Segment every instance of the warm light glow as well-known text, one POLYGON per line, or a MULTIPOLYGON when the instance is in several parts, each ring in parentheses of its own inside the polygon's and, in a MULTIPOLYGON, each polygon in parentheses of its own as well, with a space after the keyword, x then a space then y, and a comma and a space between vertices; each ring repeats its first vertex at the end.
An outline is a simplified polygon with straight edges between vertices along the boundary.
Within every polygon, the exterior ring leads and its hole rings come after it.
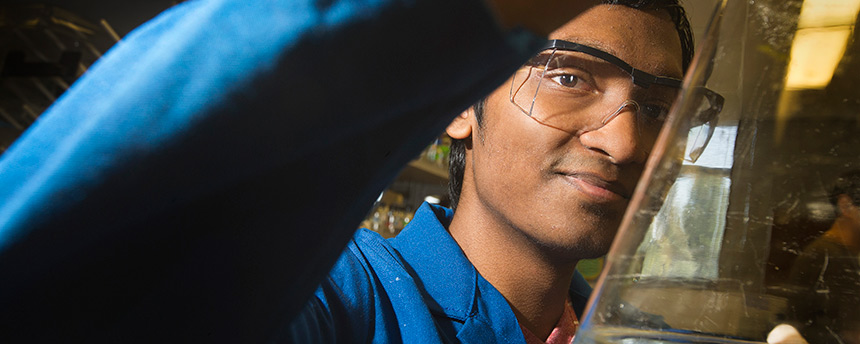
POLYGON ((786 89, 802 89, 823 88, 828 85, 839 62, 844 54, 846 43, 851 33, 850 28, 838 27, 826 29, 808 29, 800 30, 796 33, 792 47, 786 83, 786 89))
POLYGON ((818 28, 845 25, 853 25, 860 6, 860 0, 809 0, 804 1, 798 21, 798 28, 802 29, 807 28, 818 28))
POLYGON ((805 0, 798 21, 798 29, 794 37, 786 82, 786 89, 808 89, 823 88, 828 84, 844 53, 847 42, 852 32, 860 4, 860 0, 805 0))

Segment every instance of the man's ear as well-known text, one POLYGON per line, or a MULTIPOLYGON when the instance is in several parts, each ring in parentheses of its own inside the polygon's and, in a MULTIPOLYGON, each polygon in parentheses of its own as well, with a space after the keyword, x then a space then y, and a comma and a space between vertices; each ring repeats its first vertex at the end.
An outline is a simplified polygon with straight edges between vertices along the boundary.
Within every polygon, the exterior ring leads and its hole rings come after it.
POLYGON ((471 136, 473 127, 475 124, 475 116, 474 109, 471 107, 464 111, 450 123, 446 129, 446 133, 453 139, 465 139, 471 136))

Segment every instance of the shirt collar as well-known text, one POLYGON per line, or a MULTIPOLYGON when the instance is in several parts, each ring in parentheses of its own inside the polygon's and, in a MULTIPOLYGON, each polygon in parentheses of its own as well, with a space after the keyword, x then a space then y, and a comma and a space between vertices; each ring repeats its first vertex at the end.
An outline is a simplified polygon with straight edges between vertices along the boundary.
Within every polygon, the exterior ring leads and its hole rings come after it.
MULTIPOLYGON (((479 279, 477 271, 447 230, 453 216, 453 211, 443 207, 424 203, 418 209, 407 227, 394 238, 389 240, 402 257, 407 269, 411 269, 421 285, 431 310, 455 319, 464 320, 476 311, 476 290, 479 279)), ((592 289, 577 271, 570 288, 571 301, 576 315, 582 317, 582 312, 592 289)))
POLYGON ((473 310, 477 275, 477 271, 465 256, 460 247, 447 231, 446 227, 450 224, 454 212, 449 209, 424 203, 417 211, 407 227, 391 241, 392 246, 398 251, 407 265, 407 269, 412 269, 430 300, 436 301, 427 303, 432 310, 460 320, 465 320, 473 310))

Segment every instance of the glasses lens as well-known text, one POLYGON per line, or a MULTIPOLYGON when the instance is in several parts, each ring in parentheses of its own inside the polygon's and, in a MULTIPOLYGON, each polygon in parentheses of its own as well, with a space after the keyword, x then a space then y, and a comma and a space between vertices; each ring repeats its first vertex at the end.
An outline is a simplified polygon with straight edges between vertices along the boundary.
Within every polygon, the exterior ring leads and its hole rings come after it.
POLYGON ((632 77, 625 71, 613 64, 585 53, 559 50, 548 50, 536 56, 515 74, 511 86, 511 101, 519 107, 523 112, 542 124, 571 133, 575 133, 582 130, 594 130, 599 128, 618 117, 629 113, 635 117, 639 134, 652 143, 655 139, 678 92, 677 88, 659 85, 652 85, 647 88, 634 85, 632 77))

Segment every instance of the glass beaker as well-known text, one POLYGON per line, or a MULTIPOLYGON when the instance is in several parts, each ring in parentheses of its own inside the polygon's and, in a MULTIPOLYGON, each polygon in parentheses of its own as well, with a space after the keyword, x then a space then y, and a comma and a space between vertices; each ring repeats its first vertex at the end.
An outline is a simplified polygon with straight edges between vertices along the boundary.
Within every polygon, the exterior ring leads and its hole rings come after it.
POLYGON ((735 343, 764 342, 772 329, 783 322, 796 327, 809 343, 860 343, 860 171, 860 142, 860 37, 855 29, 860 0, 718 0, 678 100, 658 140, 642 179, 630 203, 574 343, 735 343), (702 120, 715 99, 704 96, 711 91, 721 96, 721 111, 716 119, 702 120))

